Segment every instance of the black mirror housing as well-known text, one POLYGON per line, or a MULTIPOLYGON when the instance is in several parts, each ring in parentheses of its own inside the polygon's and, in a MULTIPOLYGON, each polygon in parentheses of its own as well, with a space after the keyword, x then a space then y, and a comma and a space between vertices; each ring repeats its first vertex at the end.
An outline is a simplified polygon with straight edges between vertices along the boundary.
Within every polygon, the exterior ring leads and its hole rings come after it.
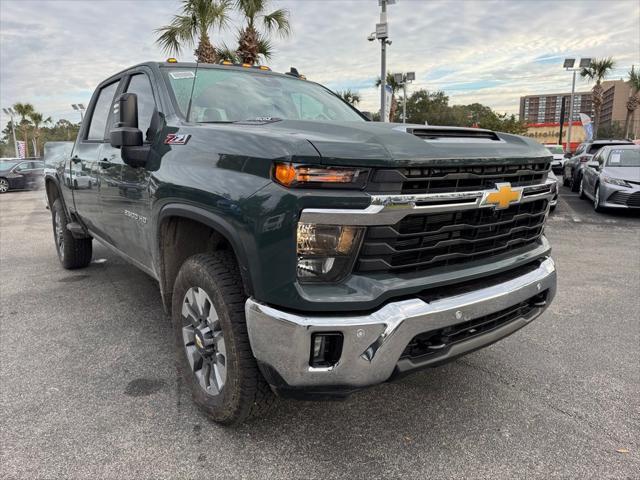
POLYGON ((110 142, 113 147, 118 148, 130 146, 143 146, 143 139, 142 132, 138 128, 126 127, 116 127, 110 131, 110 142))

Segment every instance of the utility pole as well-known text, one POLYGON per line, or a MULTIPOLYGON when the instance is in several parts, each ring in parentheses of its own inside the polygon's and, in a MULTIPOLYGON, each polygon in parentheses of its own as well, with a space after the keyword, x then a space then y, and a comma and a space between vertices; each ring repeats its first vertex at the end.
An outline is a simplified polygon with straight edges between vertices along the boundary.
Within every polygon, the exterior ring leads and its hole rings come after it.
POLYGON ((15 154, 15 158, 19 158, 17 140, 15 130, 15 123, 14 119, 15 111, 11 108, 3 108, 3 112, 8 115, 10 116, 11 122, 11 127, 13 139, 15 154))
POLYGON ((386 107, 386 46, 392 43, 388 38, 388 27, 386 9, 387 5, 394 4, 396 0, 378 0, 381 8, 380 21, 376 26, 376 31, 367 38, 371 41, 375 39, 380 40, 381 46, 381 52, 380 97, 380 103, 381 107, 380 111, 381 121, 385 122, 387 121, 385 113, 386 107))

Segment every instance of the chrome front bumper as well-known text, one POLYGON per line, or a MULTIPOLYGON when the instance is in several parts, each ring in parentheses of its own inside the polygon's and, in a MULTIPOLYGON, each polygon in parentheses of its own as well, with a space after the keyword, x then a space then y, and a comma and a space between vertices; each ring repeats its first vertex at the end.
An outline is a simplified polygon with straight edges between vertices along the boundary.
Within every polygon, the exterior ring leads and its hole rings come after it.
POLYGON ((525 317, 520 317, 488 332, 451 345, 448 350, 432 360, 414 361, 401 357, 409 342, 418 334, 457 324, 504 310, 547 291, 546 305, 554 298, 556 287, 556 271, 554 261, 547 257, 535 270, 502 283, 429 302, 416 298, 389 303, 373 313, 365 315, 307 315, 284 312, 249 299, 245 306, 248 330, 252 350, 269 382, 278 386, 300 390, 337 389, 351 390, 383 382, 389 379, 395 371, 407 371, 436 364, 488 345, 507 336, 527 324, 542 313, 547 306, 540 306, 525 317), (342 354, 336 365, 326 368, 310 367, 311 337, 315 332, 341 332, 344 337, 342 354))

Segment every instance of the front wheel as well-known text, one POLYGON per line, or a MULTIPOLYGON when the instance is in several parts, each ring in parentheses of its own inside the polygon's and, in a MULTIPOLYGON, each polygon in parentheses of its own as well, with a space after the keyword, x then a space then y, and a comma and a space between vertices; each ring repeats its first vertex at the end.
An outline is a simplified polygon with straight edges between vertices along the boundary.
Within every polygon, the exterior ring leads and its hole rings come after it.
POLYGON ((600 190, 599 185, 597 185, 594 193, 593 206, 594 210, 597 212, 601 212, 603 211, 603 207, 601 206, 600 195, 600 190))
POLYGON ((71 269, 82 268, 88 266, 92 257, 92 238, 86 238, 78 239, 73 237, 72 233, 67 228, 68 220, 60 199, 54 201, 51 209, 52 213, 53 232, 56 250, 60 261, 63 267, 67 269, 71 269))
POLYGON ((9 190, 9 185, 8 180, 4 178, 0 178, 0 194, 5 193, 9 190))
POLYGON ((585 199, 586 197, 584 189, 584 177, 582 177, 582 178, 579 185, 579 198, 581 199, 585 199))
POLYGON ((216 422, 223 424, 236 424, 267 411, 274 401, 274 396, 259 370, 250 346, 246 325, 244 308, 246 299, 239 270, 233 254, 228 251, 219 251, 208 254, 198 254, 187 259, 181 268, 174 285, 172 301, 172 321, 176 338, 178 359, 183 379, 189 384, 195 403, 216 422))

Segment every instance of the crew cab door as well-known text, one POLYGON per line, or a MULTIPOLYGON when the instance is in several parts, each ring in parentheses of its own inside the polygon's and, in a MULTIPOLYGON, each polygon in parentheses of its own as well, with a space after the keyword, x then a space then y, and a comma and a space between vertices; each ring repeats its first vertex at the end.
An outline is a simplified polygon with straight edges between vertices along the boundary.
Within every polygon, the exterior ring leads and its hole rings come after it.
MULTIPOLYGON (((109 227, 108 240, 112 245, 132 259, 148 267, 152 266, 151 257, 151 247, 150 194, 149 188, 150 172, 143 168, 134 168, 124 163, 121 157, 121 150, 113 147, 107 142, 102 147, 99 158, 101 186, 100 195, 100 205, 103 223, 109 227)), ((138 103, 138 126, 146 137, 145 142, 152 140, 146 135, 154 112, 158 104, 151 81, 151 77, 145 69, 133 71, 123 79, 123 92, 137 93, 138 103)))
POLYGON ((83 130, 77 141, 71 156, 69 183, 68 187, 73 191, 74 204, 76 213, 91 232, 104 237, 106 228, 102 221, 99 203, 99 171, 98 156, 107 139, 107 125, 114 100, 120 84, 120 79, 102 87, 96 93, 89 108, 87 125, 83 125, 83 130))

